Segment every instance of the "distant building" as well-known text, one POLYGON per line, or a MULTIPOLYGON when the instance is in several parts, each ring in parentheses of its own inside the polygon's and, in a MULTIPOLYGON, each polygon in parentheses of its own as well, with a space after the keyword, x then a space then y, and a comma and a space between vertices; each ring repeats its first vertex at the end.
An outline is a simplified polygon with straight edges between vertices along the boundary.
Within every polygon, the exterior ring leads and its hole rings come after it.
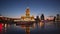
POLYGON ((4 17, 1 15, 0 13, 0 17, 4 17))
POLYGON ((41 20, 46 20, 44 18, 44 14, 41 14, 41 20))
POLYGON ((55 20, 55 17, 53 16, 48 16, 47 19, 50 20, 55 20))
POLYGON ((1 13, 0 15, 1 17, 1 13))
POLYGON ((56 20, 60 20, 60 15, 58 13, 56 16, 56 20))
POLYGON ((36 22, 37 22, 41 21, 40 20, 39 16, 36 16, 36 20, 35 18, 36 22))
POLYGON ((30 9, 28 8, 27 7, 25 16, 21 16, 21 21, 34 21, 34 16, 30 16, 30 9))
POLYGON ((39 16, 36 16, 36 19, 39 19, 39 16))
POLYGON ((56 17, 55 15, 53 21, 56 21, 56 17))

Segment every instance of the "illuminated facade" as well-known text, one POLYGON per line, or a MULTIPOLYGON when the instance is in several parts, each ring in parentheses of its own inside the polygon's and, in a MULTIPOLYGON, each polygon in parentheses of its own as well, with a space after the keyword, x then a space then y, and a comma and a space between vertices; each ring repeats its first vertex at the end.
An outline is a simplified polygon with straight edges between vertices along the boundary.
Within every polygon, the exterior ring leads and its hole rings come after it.
POLYGON ((24 21, 34 21, 34 16, 30 16, 30 9, 28 8, 27 7, 25 16, 21 16, 21 19, 19 20, 24 21))

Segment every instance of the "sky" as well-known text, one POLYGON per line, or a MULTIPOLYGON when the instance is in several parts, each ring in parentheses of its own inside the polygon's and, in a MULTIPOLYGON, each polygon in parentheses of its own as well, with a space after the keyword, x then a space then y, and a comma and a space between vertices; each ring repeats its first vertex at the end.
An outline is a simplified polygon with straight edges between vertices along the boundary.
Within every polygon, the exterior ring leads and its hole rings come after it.
POLYGON ((0 13, 2 16, 9 17, 18 18, 22 16, 23 15, 25 15, 26 8, 29 7, 30 9, 30 14, 35 16, 39 15, 40 17, 42 13, 46 16, 57 16, 55 15, 60 13, 60 0, 0 0, 0 13))

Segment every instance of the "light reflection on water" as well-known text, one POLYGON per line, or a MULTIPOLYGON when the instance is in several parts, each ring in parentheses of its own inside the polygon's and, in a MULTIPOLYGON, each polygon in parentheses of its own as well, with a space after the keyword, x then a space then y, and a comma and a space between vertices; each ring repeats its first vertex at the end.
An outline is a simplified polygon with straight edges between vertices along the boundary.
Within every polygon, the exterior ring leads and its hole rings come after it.
POLYGON ((54 22, 47 22, 49 23, 43 22, 38 22, 40 23, 35 23, 32 25, 22 25, 10 24, 6 24, 0 23, 0 34, 18 34, 16 33, 21 34, 36 34, 37 31, 38 33, 42 31, 52 31, 50 30, 54 31, 52 30, 57 30, 57 28, 54 24, 54 22))

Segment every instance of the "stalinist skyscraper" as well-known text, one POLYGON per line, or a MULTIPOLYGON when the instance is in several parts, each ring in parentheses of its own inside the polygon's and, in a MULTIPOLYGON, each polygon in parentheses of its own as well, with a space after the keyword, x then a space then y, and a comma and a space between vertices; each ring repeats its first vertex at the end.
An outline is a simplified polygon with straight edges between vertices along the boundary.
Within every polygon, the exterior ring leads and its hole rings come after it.
POLYGON ((28 7, 26 10, 26 17, 30 17, 30 9, 28 7))
POLYGON ((25 12, 25 16, 21 16, 21 21, 34 21, 34 16, 30 16, 30 9, 28 7, 25 12))

